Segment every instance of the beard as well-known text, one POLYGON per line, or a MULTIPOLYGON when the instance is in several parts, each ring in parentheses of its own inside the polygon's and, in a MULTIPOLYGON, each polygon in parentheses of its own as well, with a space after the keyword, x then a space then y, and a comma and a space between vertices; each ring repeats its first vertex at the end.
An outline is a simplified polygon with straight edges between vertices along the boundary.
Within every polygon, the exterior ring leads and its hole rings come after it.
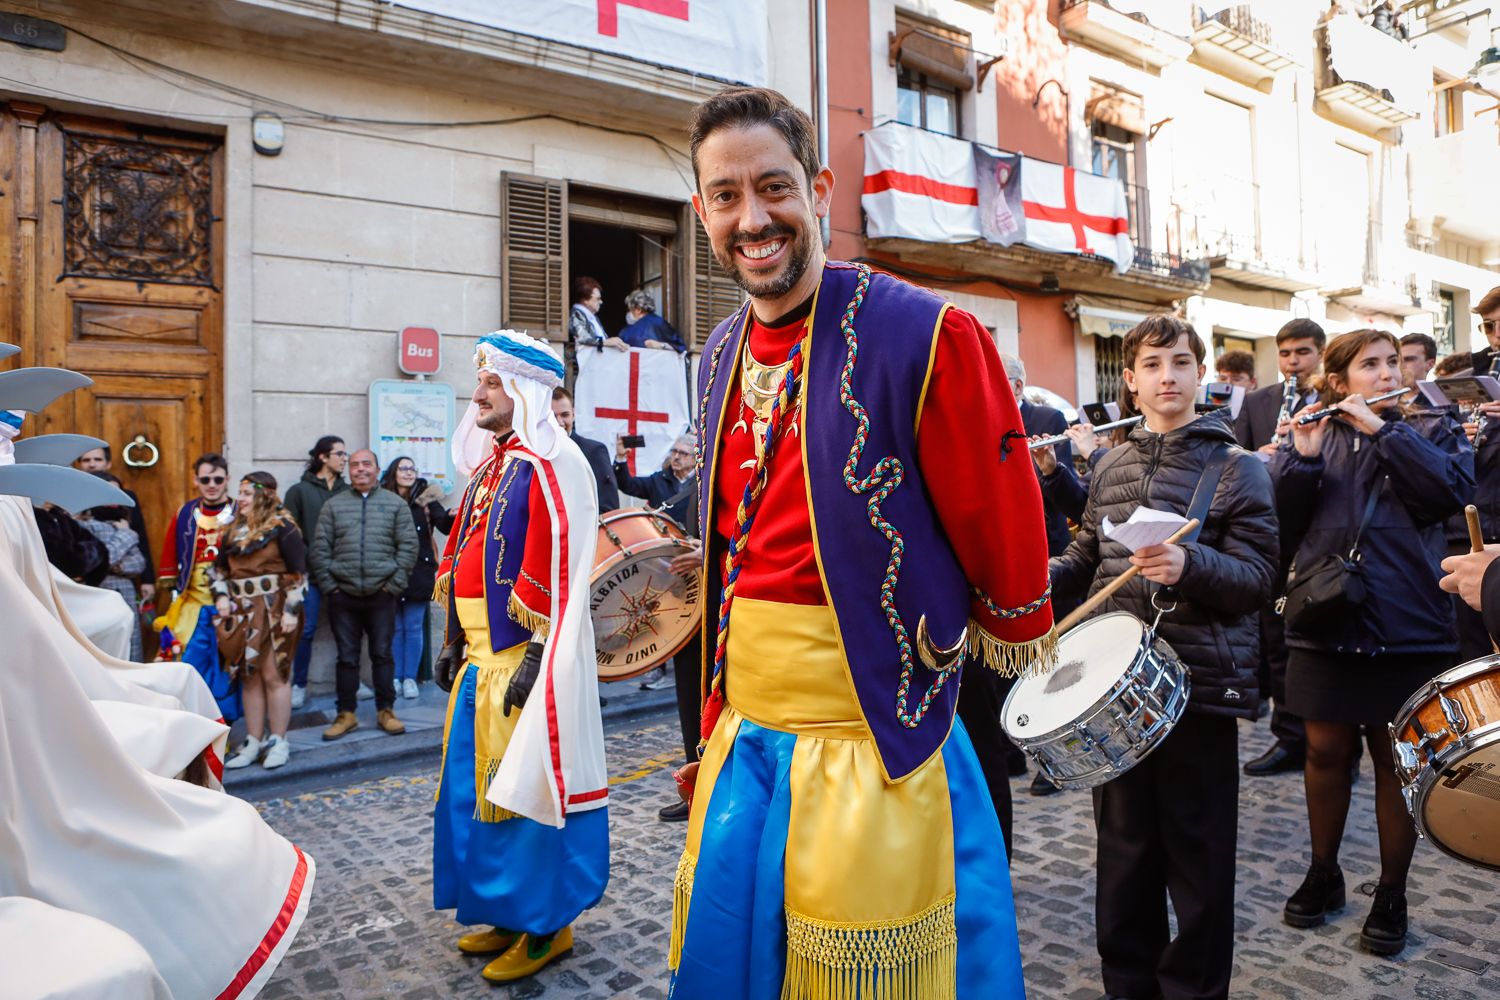
POLYGON ((815 227, 803 226, 800 232, 794 232, 786 226, 773 223, 756 233, 741 230, 733 233, 723 251, 714 250, 715 258, 731 279, 753 299, 778 299, 789 293, 804 276, 815 254, 815 227), (764 242, 779 237, 789 239, 789 245, 786 260, 779 274, 763 279, 751 279, 741 268, 734 248, 744 243, 764 242))
POLYGON ((513 411, 502 414, 497 410, 492 408, 488 414, 482 414, 476 417, 475 425, 481 429, 497 435, 510 431, 512 427, 513 411))

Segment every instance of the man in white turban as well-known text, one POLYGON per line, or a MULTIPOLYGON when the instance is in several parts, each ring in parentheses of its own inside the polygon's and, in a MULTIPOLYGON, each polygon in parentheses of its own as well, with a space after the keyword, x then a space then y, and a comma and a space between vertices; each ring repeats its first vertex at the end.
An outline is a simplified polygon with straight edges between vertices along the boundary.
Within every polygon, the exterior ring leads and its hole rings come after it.
POLYGON ((601 898, 608 876, 607 785, 587 584, 594 557, 598 512, 595 486, 588 462, 552 416, 551 391, 563 381, 563 365, 545 343, 521 333, 501 331, 481 337, 476 350, 477 385, 454 440, 455 465, 470 477, 438 574, 436 598, 447 606, 446 646, 435 667, 438 684, 451 692, 435 816, 434 905, 455 910, 458 923, 490 925, 458 939, 460 952, 498 955, 481 973, 492 982, 527 977, 572 948, 571 923, 601 898))

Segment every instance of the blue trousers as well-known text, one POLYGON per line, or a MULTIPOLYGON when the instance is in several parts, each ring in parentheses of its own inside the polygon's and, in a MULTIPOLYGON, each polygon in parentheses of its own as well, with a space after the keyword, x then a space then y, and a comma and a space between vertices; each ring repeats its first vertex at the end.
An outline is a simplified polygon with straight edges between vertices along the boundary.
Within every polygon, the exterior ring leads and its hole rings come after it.
POLYGON ((304 605, 304 624, 293 662, 293 686, 306 687, 314 636, 317 629, 321 604, 321 595, 319 589, 309 580, 307 584, 304 605))
POLYGON ((395 667, 395 680, 399 682, 408 679, 415 680, 421 663, 428 601, 421 598, 412 599, 403 597, 397 603, 395 630, 392 645, 395 667))

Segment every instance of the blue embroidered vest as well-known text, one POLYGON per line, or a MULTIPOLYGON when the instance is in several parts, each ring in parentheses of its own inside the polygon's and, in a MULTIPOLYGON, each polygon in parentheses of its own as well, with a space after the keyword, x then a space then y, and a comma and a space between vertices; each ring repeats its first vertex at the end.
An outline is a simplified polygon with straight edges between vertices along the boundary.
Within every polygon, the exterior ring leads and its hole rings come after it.
MULTIPOLYGON (((514 457, 505 468, 496 491, 488 501, 488 509, 482 512, 484 523, 482 552, 472 545, 462 548, 454 562, 453 575, 456 580, 460 561, 482 556, 484 588, 492 651, 499 652, 531 639, 533 632, 514 621, 509 612, 510 600, 523 560, 529 515, 530 486, 535 470, 531 463, 514 457)), ((472 478, 461 503, 454 530, 467 530, 479 485, 483 481, 487 467, 481 467, 472 478)), ((460 627, 454 597, 456 586, 449 586, 447 635, 456 635, 460 627)), ((503 454, 491 460, 503 461, 503 454)))

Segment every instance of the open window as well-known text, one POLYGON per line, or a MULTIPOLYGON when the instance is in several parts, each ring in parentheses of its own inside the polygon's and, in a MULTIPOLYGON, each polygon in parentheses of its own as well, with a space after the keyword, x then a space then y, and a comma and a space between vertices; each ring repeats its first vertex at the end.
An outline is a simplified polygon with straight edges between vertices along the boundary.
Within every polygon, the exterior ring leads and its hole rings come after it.
POLYGON ((895 30, 889 34, 890 61, 897 69, 897 119, 906 124, 953 136, 962 136, 962 107, 964 95, 975 87, 971 41, 969 34, 898 13, 895 30))

